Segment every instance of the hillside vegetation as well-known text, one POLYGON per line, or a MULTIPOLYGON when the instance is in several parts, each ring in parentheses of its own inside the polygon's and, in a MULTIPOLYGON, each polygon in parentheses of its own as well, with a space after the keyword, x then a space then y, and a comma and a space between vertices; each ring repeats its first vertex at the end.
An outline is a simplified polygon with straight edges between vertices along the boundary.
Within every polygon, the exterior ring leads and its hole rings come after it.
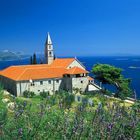
POLYGON ((13 140, 17 139, 22 140, 30 140, 34 139, 39 140, 49 139, 54 140, 54 139, 67 140, 82 140, 86 139, 91 140, 115 140, 134 139, 139 140, 140 134, 140 103, 138 102, 133 105, 129 104, 126 104, 122 101, 118 101, 108 98, 107 98, 100 94, 88 95, 84 95, 81 101, 75 101, 76 96, 63 91, 52 96, 47 95, 35 96, 31 98, 27 98, 21 97, 16 98, 10 95, 4 95, 1 91, 0 96, 0 139, 13 140), (8 102, 14 103, 14 108, 7 107, 8 102), (7 103, 3 103, 2 100, 6 98, 10 99, 7 103))

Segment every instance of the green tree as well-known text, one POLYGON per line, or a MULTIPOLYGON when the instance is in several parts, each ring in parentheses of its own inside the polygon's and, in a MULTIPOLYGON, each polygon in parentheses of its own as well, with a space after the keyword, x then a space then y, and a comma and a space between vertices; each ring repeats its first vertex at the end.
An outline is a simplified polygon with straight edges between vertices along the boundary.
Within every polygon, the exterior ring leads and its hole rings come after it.
POLYGON ((120 68, 117 68, 111 65, 105 64, 95 64, 92 70, 93 74, 94 72, 95 78, 96 79, 104 84, 108 84, 113 86, 117 89, 116 90, 115 96, 120 98, 124 99, 124 97, 126 97, 130 95, 131 91, 130 87, 129 89, 129 85, 131 81, 131 80, 127 78, 124 78, 123 74, 122 76, 122 71, 124 71, 120 68))
POLYGON ((37 64, 36 54, 34 52, 33 57, 33 64, 37 64))

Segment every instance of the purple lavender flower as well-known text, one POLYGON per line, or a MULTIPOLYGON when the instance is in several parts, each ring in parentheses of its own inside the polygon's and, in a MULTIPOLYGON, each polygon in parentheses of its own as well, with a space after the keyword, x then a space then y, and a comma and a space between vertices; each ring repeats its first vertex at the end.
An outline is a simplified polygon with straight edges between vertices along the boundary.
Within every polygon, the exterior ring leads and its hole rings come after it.
POLYGON ((19 128, 18 132, 19 136, 22 136, 23 132, 22 128, 19 128))
POLYGON ((19 112, 21 114, 25 111, 22 109, 20 109, 19 112))
POLYGON ((26 100, 25 102, 24 100, 23 106, 25 107, 27 104, 26 100))
POLYGON ((102 103, 100 101, 98 104, 98 109, 102 109, 102 103))
POLYGON ((98 107, 95 111, 97 114, 99 111, 98 107))
POLYGON ((109 131, 111 131, 113 127, 113 123, 109 123, 107 127, 109 131))
POLYGON ((48 96, 48 101, 50 98, 50 96, 48 96))

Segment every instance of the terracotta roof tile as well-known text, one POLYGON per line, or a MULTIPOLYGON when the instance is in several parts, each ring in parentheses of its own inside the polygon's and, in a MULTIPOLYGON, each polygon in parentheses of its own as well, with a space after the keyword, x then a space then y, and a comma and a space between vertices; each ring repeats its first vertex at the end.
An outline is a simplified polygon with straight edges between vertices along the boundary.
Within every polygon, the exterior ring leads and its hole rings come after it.
POLYGON ((0 75, 1 75, 8 78, 16 81, 27 80, 33 79, 34 80, 40 79, 55 78, 62 77, 64 73, 71 74, 77 74, 88 73, 88 71, 82 69, 77 67, 74 67, 68 70, 66 68, 76 59, 72 58, 65 58, 63 59, 57 59, 50 65, 45 64, 31 65, 13 66, 7 68, 1 71, 0 70, 0 75))
POLYGON ((65 74, 71 74, 69 75, 76 74, 80 74, 87 73, 85 74, 89 73, 89 72, 78 67, 74 67, 72 68, 68 70, 67 70, 65 74))
POLYGON ((93 81, 94 79, 91 77, 89 76, 87 77, 89 81, 93 81))
POLYGON ((55 59, 53 63, 52 62, 51 66, 56 67, 57 66, 66 68, 76 59, 74 58, 59 58, 55 59))
POLYGON ((24 67, 20 66, 19 68, 19 66, 15 67, 10 67, 6 69, 1 72, 1 75, 16 81, 26 80, 35 79, 33 80, 42 79, 53 78, 62 77, 66 70, 67 69, 61 68, 55 68, 47 67, 43 67, 36 65, 36 67, 32 66, 34 67, 29 66, 28 68, 28 66, 26 67, 22 66, 24 67))
POLYGON ((63 77, 64 72, 65 74, 66 69, 62 68, 40 68, 36 69, 32 70, 34 69, 26 69, 23 73, 17 80, 28 80, 32 79, 33 80, 42 79, 55 78, 59 78, 63 77))
POLYGON ((10 67, 9 67, 1 71, 1 75, 11 79, 16 80, 20 74, 24 71, 24 68, 22 67, 18 67, 12 66, 10 67))

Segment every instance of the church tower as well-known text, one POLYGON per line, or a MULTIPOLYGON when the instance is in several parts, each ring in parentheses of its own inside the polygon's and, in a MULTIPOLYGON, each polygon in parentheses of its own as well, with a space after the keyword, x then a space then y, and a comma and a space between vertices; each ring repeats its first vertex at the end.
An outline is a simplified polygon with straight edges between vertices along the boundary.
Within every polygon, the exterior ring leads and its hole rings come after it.
POLYGON ((47 39, 45 45, 45 59, 47 64, 51 64, 53 62, 54 58, 53 46, 52 43, 51 38, 49 33, 48 32, 47 39))

